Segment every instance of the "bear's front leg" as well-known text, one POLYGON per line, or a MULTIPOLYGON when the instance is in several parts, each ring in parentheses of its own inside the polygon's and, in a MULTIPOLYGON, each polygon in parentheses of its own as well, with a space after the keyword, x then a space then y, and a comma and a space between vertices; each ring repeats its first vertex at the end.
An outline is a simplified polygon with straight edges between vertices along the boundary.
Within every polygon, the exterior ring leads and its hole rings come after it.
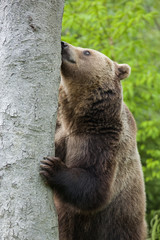
POLYGON ((42 161, 41 162, 40 168, 41 168, 40 174, 45 178, 47 183, 49 184, 51 188, 54 188, 55 183, 56 185, 55 178, 57 173, 58 175, 58 173, 66 168, 67 169, 66 165, 59 159, 61 158, 53 157, 44 157, 42 161))
POLYGON ((41 166, 41 174, 46 180, 50 187, 55 190, 58 195, 64 202, 69 203, 74 206, 78 209, 82 211, 89 212, 96 212, 103 208, 107 203, 110 199, 110 188, 113 174, 111 174, 111 168, 107 171, 103 172, 99 169, 99 171, 95 171, 93 166, 89 168, 85 169, 81 168, 68 168, 59 158, 53 157, 47 157, 42 161, 41 166))

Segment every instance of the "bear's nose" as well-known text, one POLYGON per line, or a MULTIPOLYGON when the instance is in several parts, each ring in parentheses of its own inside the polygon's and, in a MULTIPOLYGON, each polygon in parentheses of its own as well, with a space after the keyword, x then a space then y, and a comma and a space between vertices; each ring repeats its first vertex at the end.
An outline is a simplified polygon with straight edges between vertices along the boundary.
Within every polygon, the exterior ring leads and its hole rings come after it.
POLYGON ((63 49, 68 47, 68 44, 66 42, 62 41, 61 42, 61 46, 63 49))

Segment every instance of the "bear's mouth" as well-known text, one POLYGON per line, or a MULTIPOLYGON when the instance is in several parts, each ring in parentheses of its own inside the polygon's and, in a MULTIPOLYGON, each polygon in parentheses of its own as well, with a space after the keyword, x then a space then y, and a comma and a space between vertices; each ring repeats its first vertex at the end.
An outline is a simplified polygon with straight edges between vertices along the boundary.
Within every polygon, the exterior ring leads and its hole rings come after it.
POLYGON ((70 49, 70 47, 68 43, 62 41, 61 44, 61 50, 62 62, 65 61, 67 61, 71 63, 75 64, 76 62, 73 57, 72 55, 73 55, 70 49))

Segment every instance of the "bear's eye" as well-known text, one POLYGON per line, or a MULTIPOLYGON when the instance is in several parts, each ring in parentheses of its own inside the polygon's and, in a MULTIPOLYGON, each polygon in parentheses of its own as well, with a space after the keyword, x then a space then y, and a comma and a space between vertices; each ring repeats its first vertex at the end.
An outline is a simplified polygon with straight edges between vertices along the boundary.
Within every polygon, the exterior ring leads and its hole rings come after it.
POLYGON ((115 91, 112 91, 110 88, 106 93, 110 96, 111 96, 115 95, 115 91))
POLYGON ((113 94, 113 92, 110 88, 107 92, 109 94, 113 94))
POLYGON ((89 56, 91 54, 90 51, 86 50, 83 52, 84 55, 89 56))

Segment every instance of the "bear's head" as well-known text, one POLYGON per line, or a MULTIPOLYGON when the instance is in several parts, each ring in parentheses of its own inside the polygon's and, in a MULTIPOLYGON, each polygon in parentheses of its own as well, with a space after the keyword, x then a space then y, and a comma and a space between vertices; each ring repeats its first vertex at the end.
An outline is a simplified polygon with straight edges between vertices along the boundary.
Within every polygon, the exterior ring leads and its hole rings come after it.
POLYGON ((95 50, 76 47, 62 41, 62 64, 61 68, 62 78, 63 84, 69 87, 70 84, 72 84, 72 89, 74 88, 73 85, 77 85, 77 86, 81 85, 84 89, 87 85, 91 87, 96 85, 99 87, 108 88, 108 91, 114 91, 114 86, 116 81, 119 81, 123 79, 128 77, 130 73, 130 67, 126 64, 119 64, 113 61, 103 54, 95 50))
POLYGON ((109 116, 119 114, 122 104, 122 89, 120 81, 121 80, 128 77, 130 73, 130 67, 126 64, 119 64, 113 61, 103 54, 97 51, 91 49, 87 49, 76 47, 62 41, 62 54, 61 77, 62 75, 61 84, 62 87, 67 97, 67 102, 70 102, 70 108, 74 109, 74 114, 79 113, 81 110, 81 115, 88 114, 89 110, 91 115, 95 115, 96 114, 97 118, 100 119, 100 115, 105 114, 109 116), (94 114, 94 108, 96 108, 94 114))

